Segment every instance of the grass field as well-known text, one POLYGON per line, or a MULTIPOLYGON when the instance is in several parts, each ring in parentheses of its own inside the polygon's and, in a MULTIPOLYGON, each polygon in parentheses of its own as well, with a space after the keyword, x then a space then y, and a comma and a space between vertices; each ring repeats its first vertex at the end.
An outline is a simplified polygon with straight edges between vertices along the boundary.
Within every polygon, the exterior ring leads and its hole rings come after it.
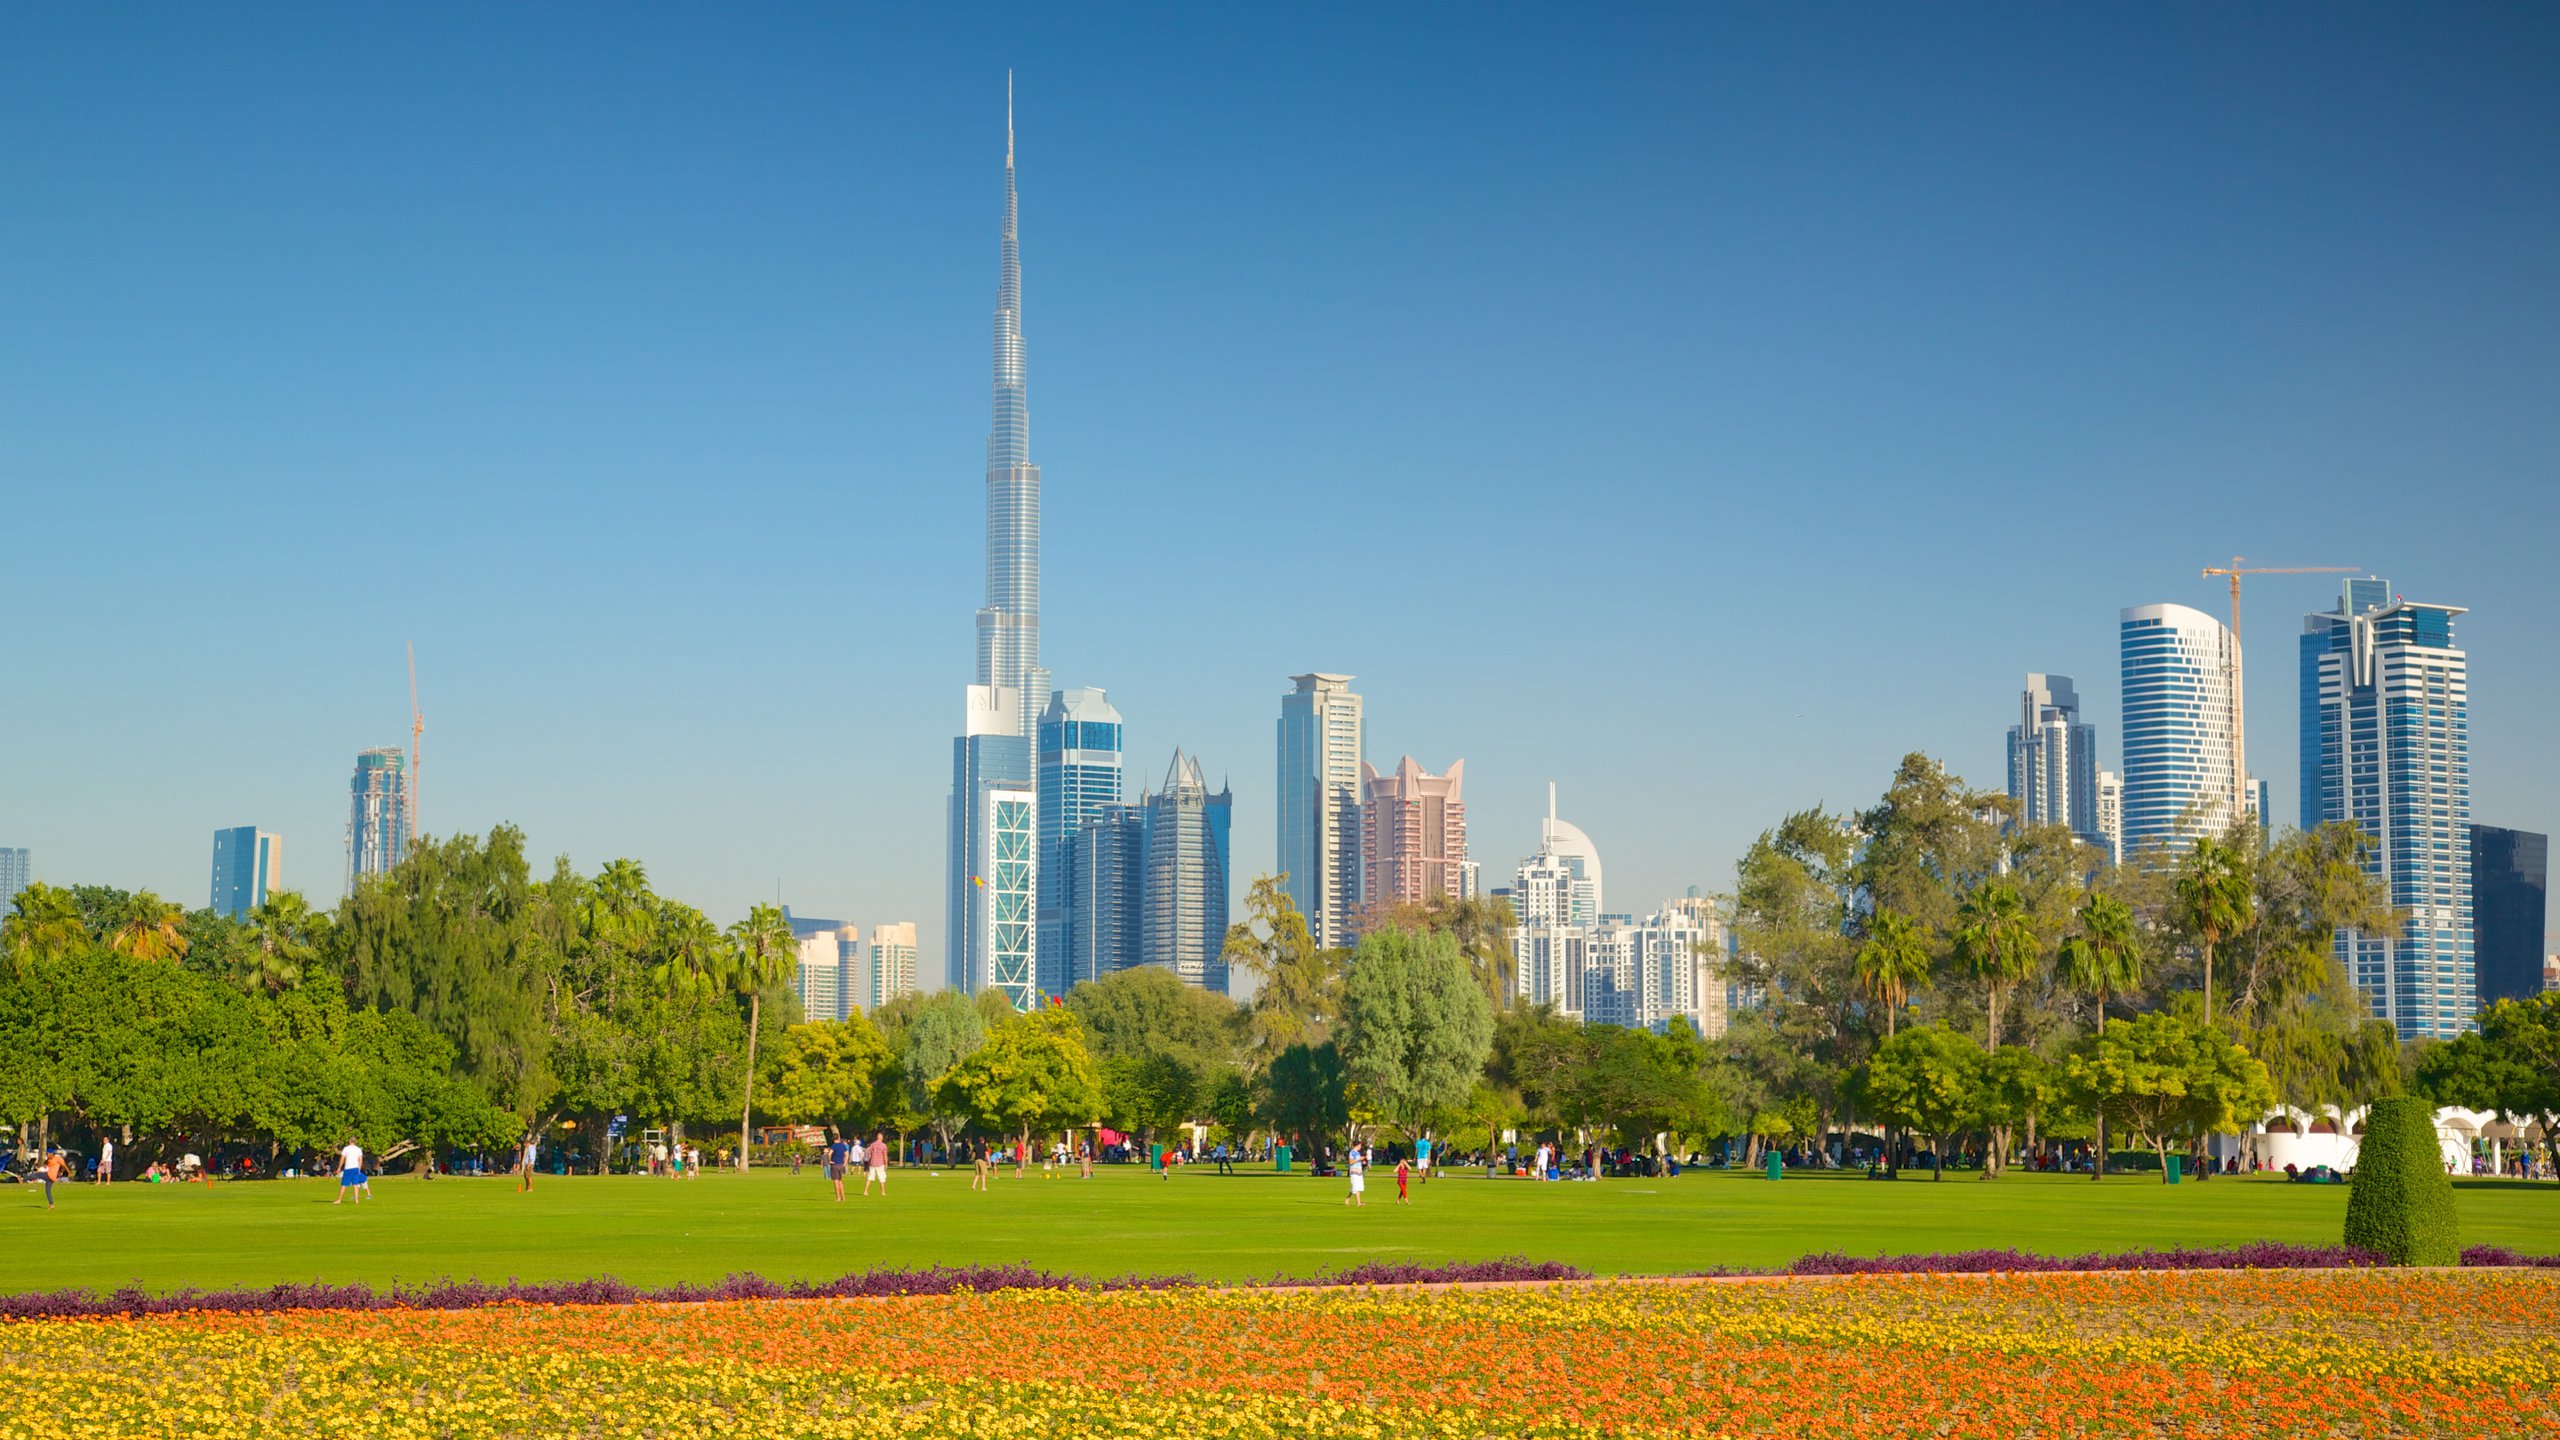
MULTIPOLYGON (((2258 1179, 2164 1186, 2156 1178, 2078 1179, 2024 1175, 1873 1183, 1858 1179, 1692 1172, 1675 1179, 1544 1185, 1461 1174, 1418 1188, 1414 1205, 1394 1205, 1392 1175, 1374 1176, 1366 1210, 1345 1209, 1341 1182, 1297 1175, 1185 1173, 1163 1182, 1131 1168, 1105 1167, 1093 1181, 1003 1174, 988 1194, 972 1193, 966 1172, 899 1169, 888 1200, 832 1202, 820 1172, 715 1173, 691 1182, 632 1177, 543 1177, 529 1195, 498 1179, 378 1179, 373 1202, 333 1208, 334 1182, 313 1180, 181 1186, 65 1186, 50 1213, 33 1187, 0 1187, 0 1292, 137 1283, 150 1290, 306 1281, 557 1280, 608 1274, 645 1286, 751 1271, 776 1280, 828 1278, 873 1266, 1019 1262, 1086 1275, 1175 1274, 1234 1280, 1326 1273, 1369 1260, 1443 1261, 1514 1256, 1569 1262, 1603 1274, 1778 1266, 1812 1251, 1887 1254, 2011 1247, 2059 1254, 2268 1241, 2336 1243, 2348 1192, 2258 1179)), ((2560 1251, 2560 1186, 2491 1183, 2460 1188, 2463 1241, 2542 1254, 2560 1251)))

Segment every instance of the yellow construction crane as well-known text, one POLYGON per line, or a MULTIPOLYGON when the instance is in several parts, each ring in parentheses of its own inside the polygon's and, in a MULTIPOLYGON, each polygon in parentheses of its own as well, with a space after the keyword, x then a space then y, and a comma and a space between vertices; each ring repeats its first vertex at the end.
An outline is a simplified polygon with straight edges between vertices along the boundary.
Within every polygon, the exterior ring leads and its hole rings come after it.
MULTIPOLYGON (((2232 726, 2233 795, 2231 813, 2234 819, 2246 814, 2251 782, 2245 758, 2245 734, 2241 648, 2241 577, 2245 575, 2360 573, 2359 566, 2246 567, 2244 557, 2234 556, 2228 567, 2210 566, 2202 569, 2202 578, 2228 577, 2231 607, 2232 654, 2226 667, 2233 707, 2232 726)), ((2263 827, 2268 817, 2258 816, 2263 827)))
POLYGON ((420 755, 423 726, 422 712, 419 707, 413 641, 408 646, 408 674, 412 705, 412 743, 408 767, 407 840, 414 843, 417 832, 421 761, 420 755))

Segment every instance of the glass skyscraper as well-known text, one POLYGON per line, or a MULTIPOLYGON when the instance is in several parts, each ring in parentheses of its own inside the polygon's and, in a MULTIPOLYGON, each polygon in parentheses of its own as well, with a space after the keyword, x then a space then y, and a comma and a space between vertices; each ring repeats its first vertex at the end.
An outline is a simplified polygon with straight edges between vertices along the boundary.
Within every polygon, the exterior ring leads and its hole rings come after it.
POLYGON ((254 825, 219 830, 214 834, 209 908, 237 921, 262 904, 280 884, 280 836, 259 831, 254 825))
POLYGON ((1039 665, 1040 470, 1029 459, 1011 88, 1009 76, 999 290, 993 325, 993 406, 986 456, 985 603, 977 613, 977 682, 967 689, 964 732, 954 740, 953 785, 948 810, 946 980, 971 994, 990 987, 1004 990, 1019 1008, 1028 1009, 1037 993, 1038 805, 1032 744, 1047 677, 1039 665))
POLYGON ((1147 963, 1165 965, 1190 984, 1223 994, 1228 989, 1228 969, 1222 954, 1228 922, 1232 795, 1229 789, 1209 793, 1197 761, 1176 750, 1162 789, 1142 801, 1144 820, 1143 950, 1147 963))
POLYGON ((2398 939, 2347 931, 2337 942, 2351 977, 2403 1038, 2454 1036, 2470 1026, 2476 1011, 2468 738, 2467 656, 2453 634, 2460 607, 2405 602, 2392 594, 2386 580, 2349 581, 2337 610, 2306 616, 2301 642, 2303 823, 2352 822, 2376 842, 2369 863, 2408 918, 2398 939))
POLYGON ((1082 826, 1122 799, 1123 722, 1100 688, 1058 690, 1052 695, 1038 725, 1036 737, 1039 839, 1038 968, 1040 990, 1060 997, 1080 978, 1089 978, 1091 967, 1079 965, 1075 956, 1073 842, 1082 826))
POLYGON ((1356 913, 1363 900, 1361 808, 1362 698, 1348 690, 1350 675, 1312 673, 1292 677, 1296 689, 1283 697, 1277 735, 1277 864, 1286 876, 1285 888, 1320 948, 1350 945, 1356 913))
POLYGON ((2151 844, 2182 851, 2200 834, 2219 834, 2232 823, 2242 795, 2234 731, 2233 683, 2239 666, 2239 647, 2229 628, 2210 616, 2182 605, 2160 604, 2124 609, 2119 616, 2123 753, 2121 817, 2123 853, 2132 857, 2151 844))
POLYGON ((387 873, 405 857, 410 837, 410 803, 405 752, 397 747, 382 747, 360 751, 351 785, 352 796, 346 889, 351 895, 359 878, 387 873))
POLYGON ((1111 805, 1092 817, 1067 841, 1067 859, 1071 970, 1066 979, 1067 988, 1144 963, 1146 822, 1144 809, 1137 805, 1111 805))
POLYGON ((2480 1007, 2498 1000, 2526 998, 2541 993, 2547 917, 2548 835, 2489 826, 2473 826, 2471 839, 2475 959, 2480 1007))

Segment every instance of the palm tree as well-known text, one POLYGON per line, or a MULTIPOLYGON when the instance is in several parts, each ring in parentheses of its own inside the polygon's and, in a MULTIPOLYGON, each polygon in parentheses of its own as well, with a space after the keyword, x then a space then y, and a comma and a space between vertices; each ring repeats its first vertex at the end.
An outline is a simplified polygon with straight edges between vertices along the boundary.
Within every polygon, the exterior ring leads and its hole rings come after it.
POLYGON ((2199 838, 2179 866, 2173 889, 2173 907, 2181 924, 2198 937, 2203 961, 2204 1018, 2209 1026, 2213 1018, 2213 964, 2216 946, 2248 926, 2253 916, 2253 886, 2243 852, 2207 835, 2199 838))
MULTIPOLYGON (((2063 982, 2094 996, 2097 1034, 2103 1037, 2108 999, 2139 985, 2145 965, 2133 912, 2121 899, 2093 892, 2078 911, 2081 933, 2064 941, 2057 955, 2056 970, 2063 982)), ((2103 1179, 2107 1148, 2103 1109, 2095 1117, 2095 1163, 2092 1180, 2103 1179)))
POLYGON ((2019 889, 2008 881, 1995 879, 1976 886, 1960 903, 1954 937, 1956 955, 1970 972, 1987 983, 1987 1051, 1998 1050, 2001 1002, 2008 988, 2028 978, 2033 972, 2039 945, 2019 889))
POLYGON ((319 954, 315 934, 319 921, 299 891, 280 891, 270 894, 248 917, 252 948, 248 957, 248 968, 241 978, 244 989, 279 994, 298 988, 306 968, 319 954))
POLYGON ((0 950, 4 950, 12 967, 21 974, 34 965, 66 957, 92 941, 71 891, 36 881, 18 892, 9 915, 0 922, 0 950))
POLYGON ((725 974, 735 992, 749 999, 750 1015, 749 1042, 742 1112, 739 1167, 747 1170, 751 1136, 752 1090, 763 992, 787 979, 797 965, 797 945, 789 921, 779 908, 760 903, 728 931, 731 950, 725 974))
POLYGON ((1855 957, 1857 983, 1884 1009, 1888 1040, 1894 1036, 1898 1014, 1908 1003, 1913 988, 1927 983, 1931 958, 1917 923, 1889 908, 1879 907, 1869 921, 1868 936, 1855 957))
POLYGON ((184 913, 179 906, 147 890, 133 893, 116 918, 108 940, 112 948, 140 960, 173 960, 183 957, 190 945, 184 930, 184 913))
POLYGON ((728 967, 727 946, 719 930, 700 912, 678 902, 662 902, 657 921, 657 962, 652 969, 652 977, 670 996, 709 988, 728 967))

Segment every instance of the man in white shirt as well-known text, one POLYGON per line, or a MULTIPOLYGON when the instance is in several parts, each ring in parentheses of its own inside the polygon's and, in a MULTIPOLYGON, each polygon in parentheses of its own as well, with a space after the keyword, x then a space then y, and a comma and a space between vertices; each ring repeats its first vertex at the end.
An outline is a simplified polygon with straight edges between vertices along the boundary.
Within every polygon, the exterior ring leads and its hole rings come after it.
POLYGON ((100 1151, 96 1168, 95 1179, 97 1183, 103 1184, 111 1181, 114 1158, 114 1144, 112 1139, 102 1138, 100 1151))
POLYGON ((350 1190, 354 1190, 359 1204, 369 1195, 369 1181, 363 1168, 363 1149, 352 1137, 340 1151, 341 1171, 339 1196, 331 1203, 336 1204, 344 1203, 350 1190))

